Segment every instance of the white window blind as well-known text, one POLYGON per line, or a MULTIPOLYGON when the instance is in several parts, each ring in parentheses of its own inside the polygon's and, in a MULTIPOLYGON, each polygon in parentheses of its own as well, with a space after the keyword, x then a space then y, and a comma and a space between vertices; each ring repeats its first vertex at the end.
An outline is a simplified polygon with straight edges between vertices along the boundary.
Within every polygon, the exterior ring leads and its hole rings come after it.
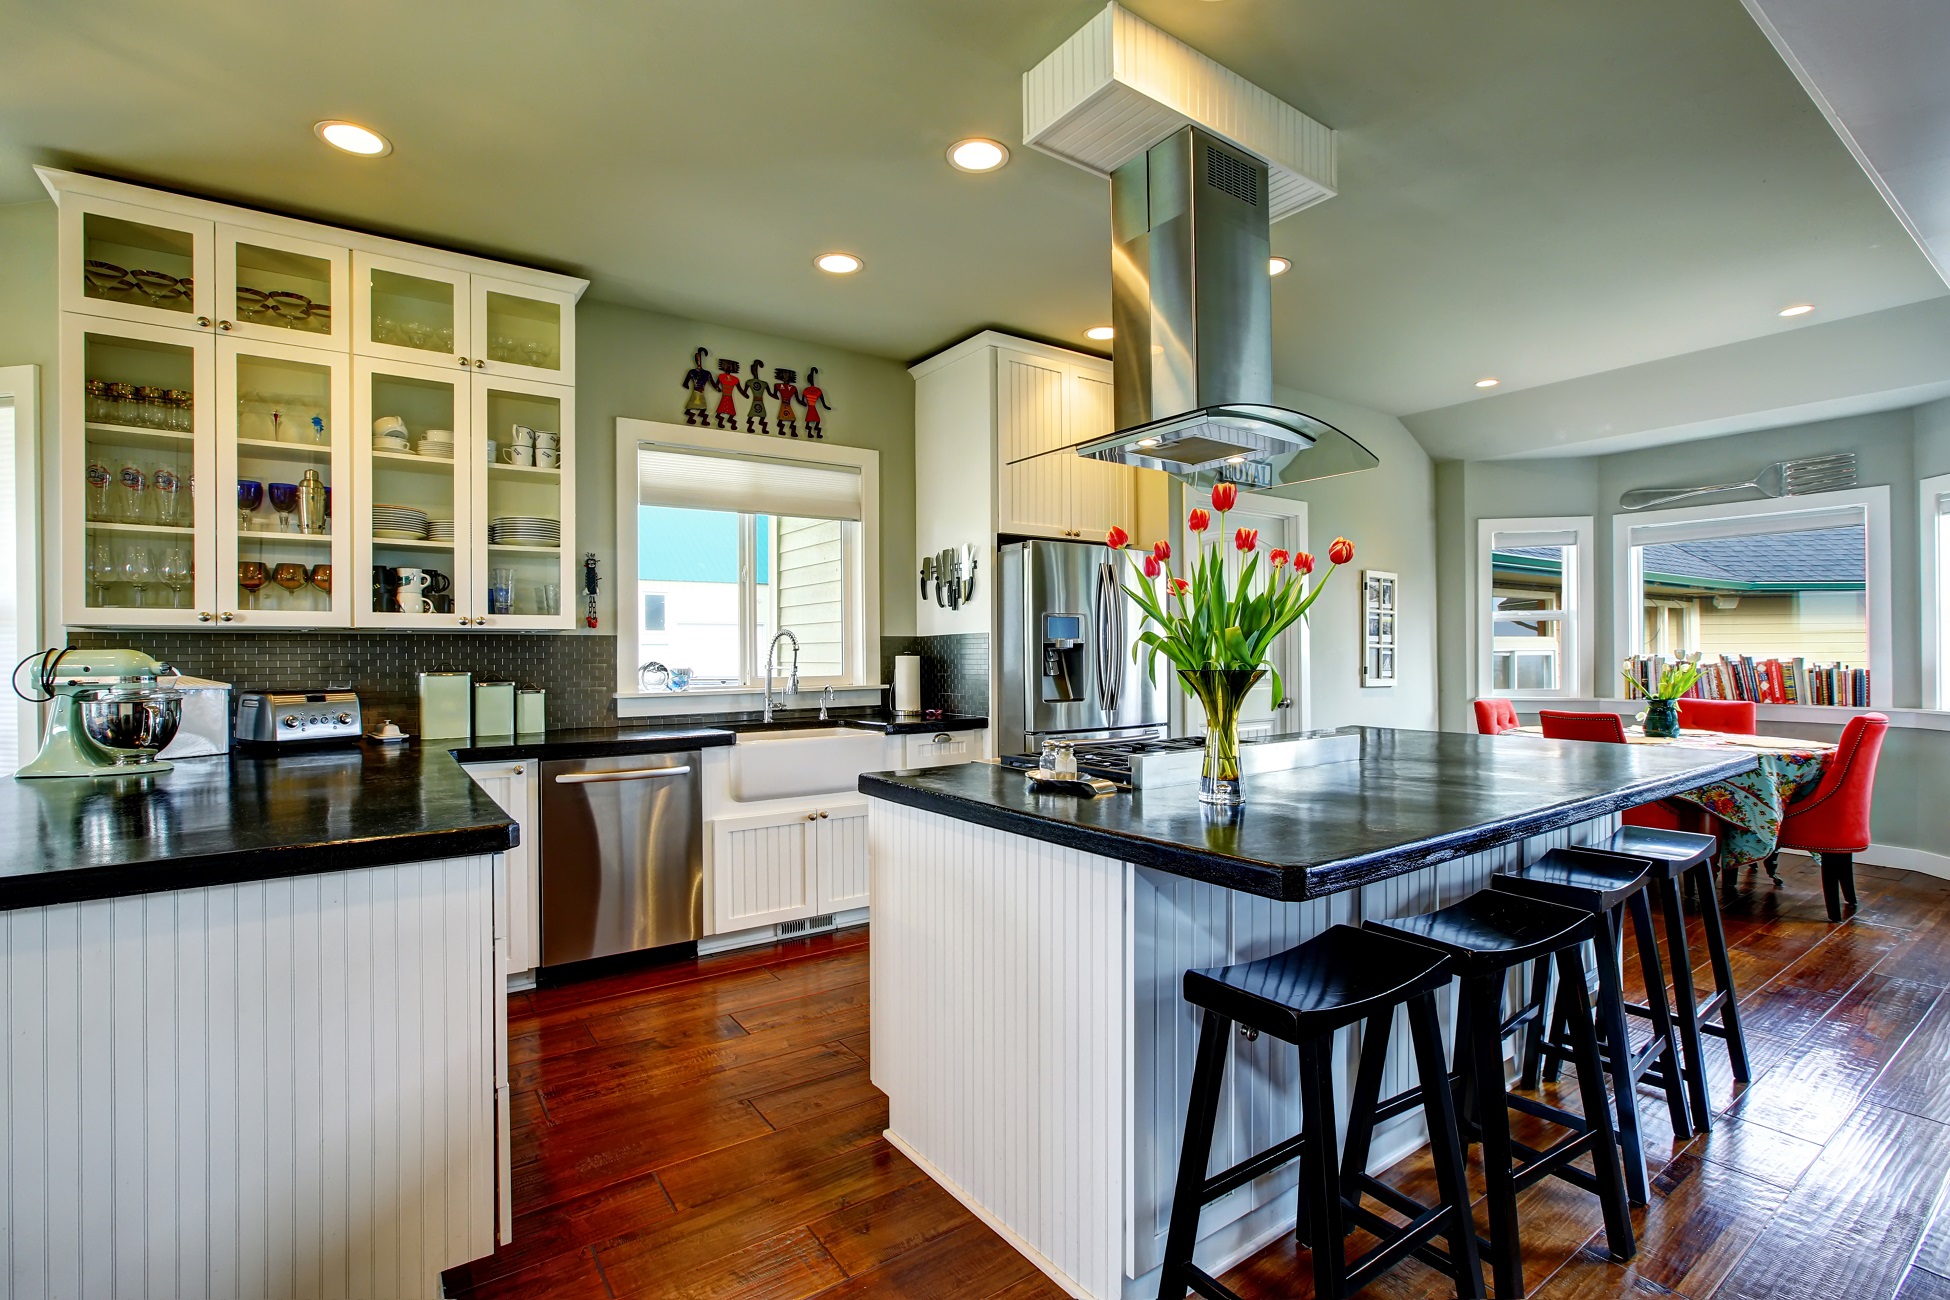
POLYGON ((1806 510, 1786 509, 1764 513, 1664 524, 1633 525, 1628 532, 1628 545, 1635 547, 1681 543, 1725 538, 1799 532, 1864 526, 1867 516, 1866 508, 1858 506, 1841 506, 1806 510))
POLYGON ((858 521, 862 518, 862 480, 859 470, 800 462, 689 451, 650 444, 638 444, 638 493, 640 504, 815 519, 858 521))

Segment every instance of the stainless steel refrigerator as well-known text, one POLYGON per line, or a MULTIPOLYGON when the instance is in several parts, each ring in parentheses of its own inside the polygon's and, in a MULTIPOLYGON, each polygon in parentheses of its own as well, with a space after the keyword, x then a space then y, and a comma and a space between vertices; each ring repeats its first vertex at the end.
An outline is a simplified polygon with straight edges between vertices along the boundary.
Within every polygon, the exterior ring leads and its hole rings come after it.
POLYGON ((1132 739, 1166 734, 1169 662, 1160 658, 1157 684, 1147 681, 1144 661, 1131 659, 1131 647, 1142 625, 1142 611, 1121 589, 1134 581, 1133 557, 1098 544, 1052 541, 1020 541, 1000 547, 996 582, 1000 697, 995 707, 998 753, 1034 753, 1048 736, 1132 739))

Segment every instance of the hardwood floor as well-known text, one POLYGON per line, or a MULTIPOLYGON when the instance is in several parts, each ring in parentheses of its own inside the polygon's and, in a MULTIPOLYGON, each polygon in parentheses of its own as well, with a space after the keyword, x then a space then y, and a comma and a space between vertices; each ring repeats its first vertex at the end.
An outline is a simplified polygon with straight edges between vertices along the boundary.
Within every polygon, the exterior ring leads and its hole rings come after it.
MULTIPOLYGON (((520 995, 513 1005, 516 1242, 447 1276, 449 1295, 478 1299, 674 1297, 689 1300, 831 1300, 854 1296, 1029 1300, 1063 1293, 885 1142, 886 1102, 867 1078, 867 931, 858 930, 520 995)), ((1737 1094, 1716 1043, 1713 1131, 1677 1144, 1653 1095, 1643 1099, 1654 1202, 1634 1215, 1641 1253, 1627 1266, 1607 1259, 1595 1201, 1550 1178, 1522 1195, 1528 1293, 1543 1300, 1600 1298, 1950 1300, 1950 880, 1859 867, 1860 917, 1833 927, 1826 921, 1813 864, 1786 856, 1780 891, 1758 874, 1744 880, 1725 909, 1755 1080, 1737 1094)), ((1307 1253, 1286 1239, 1243 1263, 1225 1279, 1246 1298, 1311 1296, 1307 1253)), ((1401 1300, 1453 1294, 1440 1276, 1411 1260, 1362 1294, 1401 1300)), ((1425 1192, 1433 1178, 1414 1157, 1386 1175, 1403 1187, 1425 1192)), ((1710 980, 1695 922, 1696 980, 1710 980)))

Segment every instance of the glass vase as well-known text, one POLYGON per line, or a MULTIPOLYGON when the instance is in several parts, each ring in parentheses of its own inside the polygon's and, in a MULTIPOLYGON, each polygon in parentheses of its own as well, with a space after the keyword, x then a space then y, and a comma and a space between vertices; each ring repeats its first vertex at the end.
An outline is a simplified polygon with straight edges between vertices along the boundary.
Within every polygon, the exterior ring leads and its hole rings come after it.
POLYGON ((1238 724, 1239 711, 1249 691, 1266 674, 1263 668, 1179 670, 1179 675, 1188 690, 1200 701, 1206 717, 1206 732, 1200 791, 1200 801, 1211 805, 1236 806, 1245 801, 1240 772, 1238 724))
POLYGON ((1675 699, 1648 699, 1643 724, 1643 733, 1650 738, 1676 738, 1681 733, 1677 707, 1675 699))

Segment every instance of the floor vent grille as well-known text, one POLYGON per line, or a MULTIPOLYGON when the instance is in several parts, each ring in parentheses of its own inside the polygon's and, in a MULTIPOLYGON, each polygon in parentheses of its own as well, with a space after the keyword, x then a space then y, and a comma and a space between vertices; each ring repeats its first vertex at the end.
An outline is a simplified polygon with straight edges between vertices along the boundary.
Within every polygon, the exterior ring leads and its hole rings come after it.
POLYGON ((834 915, 826 914, 790 921, 782 922, 777 925, 776 934, 780 938, 821 930, 834 928, 834 915))

